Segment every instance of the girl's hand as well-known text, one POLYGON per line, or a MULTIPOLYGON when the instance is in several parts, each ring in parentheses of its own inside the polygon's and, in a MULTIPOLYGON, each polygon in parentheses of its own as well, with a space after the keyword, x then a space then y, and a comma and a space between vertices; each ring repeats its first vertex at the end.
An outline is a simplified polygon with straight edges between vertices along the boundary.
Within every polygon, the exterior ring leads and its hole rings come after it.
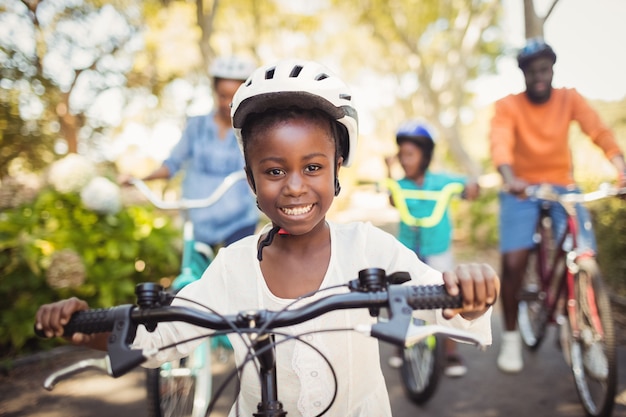
MULTIPOLYGON (((88 309, 88 304, 84 301, 72 296, 72 298, 49 304, 42 305, 38 310, 36 314, 36 321, 35 328, 44 332, 47 338, 58 337, 63 337, 64 327, 68 322, 74 312, 80 311, 88 309)), ((92 341, 92 336, 79 333, 75 333, 69 340, 74 344, 88 344, 92 341)))
POLYGON ((463 192, 463 198, 467 199, 468 200, 473 200, 477 198, 479 196, 480 192, 480 187, 478 183, 474 181, 469 181, 465 186, 463 192))
POLYGON ((455 315, 460 313, 464 318, 471 320, 478 318, 488 310, 496 301, 500 290, 500 280, 496 273, 491 266, 483 263, 473 263, 458 265, 454 271, 443 273, 444 283, 449 294, 454 295, 461 293, 463 297, 463 307, 460 309, 444 309, 443 314, 445 318, 451 318, 455 315))

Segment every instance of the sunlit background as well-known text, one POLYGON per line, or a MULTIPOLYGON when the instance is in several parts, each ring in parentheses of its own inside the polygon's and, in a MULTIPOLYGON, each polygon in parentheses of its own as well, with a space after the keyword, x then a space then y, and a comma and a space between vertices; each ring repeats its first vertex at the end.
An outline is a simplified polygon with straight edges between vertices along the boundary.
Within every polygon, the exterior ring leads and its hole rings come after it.
MULTIPOLYGON (((384 157, 396 153, 395 130, 406 118, 424 118, 433 125, 438 139, 432 168, 478 177, 484 190, 479 201, 459 206, 454 238, 478 249, 496 249, 498 176, 489 158, 488 133, 493 101, 524 89, 523 78, 516 64, 516 53, 525 41, 523 0, 226 0, 0 0, 0 273, 0 296, 10 301, 0 307, 0 357, 43 343, 31 334, 35 306, 63 296, 76 295, 102 307, 133 298, 133 283, 175 277, 180 256, 174 245, 180 238, 179 218, 165 214, 120 189, 115 179, 121 172, 142 176, 159 166, 179 138, 187 117, 212 110, 212 87, 206 70, 216 55, 241 54, 253 57, 260 64, 288 57, 314 59, 327 65, 350 85, 361 123, 355 164, 340 171, 342 190, 329 213, 329 218, 397 224, 398 215, 388 202, 388 196, 373 185, 386 176, 384 157)), ((598 111, 626 150, 626 53, 625 0, 559 0, 542 28, 558 55, 553 85, 577 88, 598 111)), ((578 181, 586 188, 616 177, 614 169, 574 124, 570 141, 578 181)), ((604 236, 611 232, 620 238, 626 234, 612 227, 624 218, 616 211, 606 221, 602 242, 621 260, 624 248, 604 236)), ((172 182, 155 181, 150 186, 176 198, 179 177, 172 182)), ((536 13, 541 18, 556 0, 535 0, 536 13)), ((623 286, 623 273, 615 272, 613 288, 623 286)), ((392 168, 392 176, 402 175, 398 166, 392 168)))

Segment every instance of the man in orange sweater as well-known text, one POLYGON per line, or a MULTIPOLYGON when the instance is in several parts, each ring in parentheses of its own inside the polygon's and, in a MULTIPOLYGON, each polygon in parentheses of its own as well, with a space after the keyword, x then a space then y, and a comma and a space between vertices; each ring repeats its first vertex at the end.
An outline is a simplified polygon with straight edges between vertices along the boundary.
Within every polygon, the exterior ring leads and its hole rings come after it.
MULTIPOLYGON (((571 155, 568 143, 568 134, 570 123, 575 120, 587 136, 601 149, 617 170, 621 187, 626 186, 626 166, 623 155, 611 130, 603 124, 598 115, 575 89, 552 88, 553 71, 556 55, 550 46, 540 39, 531 39, 519 53, 517 59, 525 79, 526 92, 508 96, 495 102, 495 113, 491 122, 490 142, 492 159, 503 179, 505 192, 500 192, 500 246, 502 270, 502 303, 505 329, 497 362, 501 371, 511 373, 521 372, 523 365, 521 339, 516 327, 518 305, 516 295, 520 288, 530 249, 533 245, 533 234, 539 211, 539 203, 519 197, 530 184, 549 183, 560 188, 561 192, 575 188, 571 155)), ((578 209, 582 236, 580 244, 595 249, 595 239, 587 211, 581 205, 578 209)), ((564 214, 556 212, 556 221, 565 221, 564 214)))

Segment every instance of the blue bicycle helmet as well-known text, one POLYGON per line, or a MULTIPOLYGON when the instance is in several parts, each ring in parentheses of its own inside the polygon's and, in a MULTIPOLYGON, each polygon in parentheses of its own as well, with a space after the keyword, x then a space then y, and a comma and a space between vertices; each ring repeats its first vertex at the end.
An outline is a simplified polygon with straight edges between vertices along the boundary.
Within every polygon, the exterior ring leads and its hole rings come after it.
POLYGON ((432 132, 432 128, 426 123, 421 121, 414 120, 404 122, 400 125, 396 133, 396 140, 398 141, 404 138, 408 139, 416 137, 422 137, 430 141, 434 144, 434 136, 432 132))
POLYGON ((422 151, 423 157, 421 169, 426 170, 430 164, 434 152, 435 144, 435 136, 433 133, 433 129, 425 122, 417 120, 405 121, 400 125, 396 133, 396 142, 399 145, 405 142, 410 142, 419 147, 422 151))
POLYGON ((526 45, 519 52, 517 56, 518 65, 520 69, 524 70, 531 61, 539 57, 549 57, 552 61, 553 65, 556 61, 556 55, 552 48, 541 38, 537 37, 528 40, 526 45))

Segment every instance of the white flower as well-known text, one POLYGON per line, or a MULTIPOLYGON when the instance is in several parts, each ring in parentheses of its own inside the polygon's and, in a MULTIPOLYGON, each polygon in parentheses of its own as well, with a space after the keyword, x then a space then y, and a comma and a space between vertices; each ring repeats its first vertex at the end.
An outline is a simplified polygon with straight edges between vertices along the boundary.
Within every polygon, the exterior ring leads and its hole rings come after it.
POLYGON ((49 183, 59 192, 64 193, 79 192, 97 174, 94 165, 86 158, 77 154, 70 154, 65 157, 53 163, 50 168, 48 176, 49 183))
POLYGON ((99 176, 94 178, 84 187, 80 193, 82 203, 89 209, 101 214, 115 214, 119 212, 121 208, 121 195, 119 186, 106 178, 99 176))
POLYGON ((50 287, 55 288, 74 288, 78 287, 84 283, 86 278, 86 269, 82 259, 78 253, 70 249, 65 249, 54 252, 51 257, 50 264, 46 271, 46 280, 50 287))

